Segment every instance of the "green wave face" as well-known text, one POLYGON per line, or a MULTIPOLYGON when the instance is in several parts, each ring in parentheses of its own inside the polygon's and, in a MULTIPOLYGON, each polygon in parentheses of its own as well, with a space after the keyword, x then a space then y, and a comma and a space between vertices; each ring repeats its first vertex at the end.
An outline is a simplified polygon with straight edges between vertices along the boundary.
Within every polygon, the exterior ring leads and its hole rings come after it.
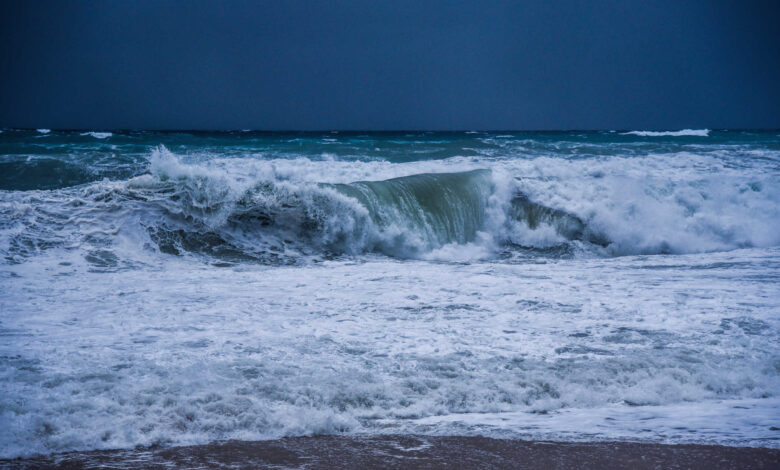
POLYGON ((435 248, 450 243, 467 243, 473 241, 477 232, 484 226, 485 212, 493 187, 489 170, 477 170, 463 173, 422 174, 380 181, 333 185, 339 192, 356 200, 367 209, 373 222, 383 230, 397 230, 399 237, 414 233, 428 248, 435 248))

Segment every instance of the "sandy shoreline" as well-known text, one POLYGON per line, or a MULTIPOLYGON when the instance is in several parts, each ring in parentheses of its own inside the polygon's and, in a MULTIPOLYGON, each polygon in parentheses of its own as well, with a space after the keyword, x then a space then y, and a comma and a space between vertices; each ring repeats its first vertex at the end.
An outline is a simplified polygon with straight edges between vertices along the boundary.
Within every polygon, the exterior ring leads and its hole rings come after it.
POLYGON ((780 468, 780 449, 737 447, 710 445, 674 445, 622 442, 569 443, 495 439, 480 437, 387 435, 383 436, 322 436, 289 438, 266 441, 230 441, 204 445, 149 449, 74 452, 27 459, 0 460, 0 468, 148 468, 290 468, 320 469, 329 468, 437 468, 594 469, 769 469, 780 468))

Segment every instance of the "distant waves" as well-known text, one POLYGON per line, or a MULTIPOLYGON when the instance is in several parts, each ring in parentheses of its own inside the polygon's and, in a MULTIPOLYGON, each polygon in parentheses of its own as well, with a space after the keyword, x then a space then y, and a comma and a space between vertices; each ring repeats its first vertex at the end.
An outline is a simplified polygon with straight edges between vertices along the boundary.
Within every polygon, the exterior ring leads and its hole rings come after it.
POLYGON ((684 129, 677 131, 631 131, 621 134, 624 135, 633 135, 645 137, 675 137, 686 136, 705 137, 709 136, 710 129, 684 129))

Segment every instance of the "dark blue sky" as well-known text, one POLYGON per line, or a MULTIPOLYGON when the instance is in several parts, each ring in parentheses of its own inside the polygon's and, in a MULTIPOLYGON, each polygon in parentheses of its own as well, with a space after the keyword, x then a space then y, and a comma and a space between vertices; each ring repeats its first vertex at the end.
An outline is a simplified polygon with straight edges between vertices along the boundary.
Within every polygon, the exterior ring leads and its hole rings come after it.
POLYGON ((610 1, 272 1, 131 1, 3 1, 0 19, 0 127, 199 129, 662 129, 697 128, 780 128, 780 1, 610 1))

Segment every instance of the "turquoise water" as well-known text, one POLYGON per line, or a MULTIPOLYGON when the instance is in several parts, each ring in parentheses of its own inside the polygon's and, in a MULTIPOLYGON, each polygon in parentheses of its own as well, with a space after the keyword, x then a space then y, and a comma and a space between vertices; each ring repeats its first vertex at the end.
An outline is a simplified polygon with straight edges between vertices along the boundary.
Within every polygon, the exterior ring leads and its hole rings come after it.
POLYGON ((314 133, 242 132, 149 132, 143 131, 111 132, 53 131, 44 134, 36 130, 5 130, 0 135, 0 190, 52 189, 81 184, 102 179, 125 179, 146 172, 150 148, 162 145, 178 155, 190 155, 202 158, 228 157, 232 158, 287 159, 306 158, 317 160, 333 158, 345 161, 386 161, 392 163, 403 163, 421 160, 438 160, 459 157, 520 158, 529 159, 542 156, 552 156, 570 159, 582 159, 615 156, 642 156, 650 154, 671 154, 684 151, 708 153, 727 152, 733 160, 757 158, 756 152, 766 151, 770 153, 780 151, 780 134, 772 131, 708 131, 706 136, 641 136, 624 132, 529 132, 467 133, 461 132, 385 133, 333 132, 314 133))

